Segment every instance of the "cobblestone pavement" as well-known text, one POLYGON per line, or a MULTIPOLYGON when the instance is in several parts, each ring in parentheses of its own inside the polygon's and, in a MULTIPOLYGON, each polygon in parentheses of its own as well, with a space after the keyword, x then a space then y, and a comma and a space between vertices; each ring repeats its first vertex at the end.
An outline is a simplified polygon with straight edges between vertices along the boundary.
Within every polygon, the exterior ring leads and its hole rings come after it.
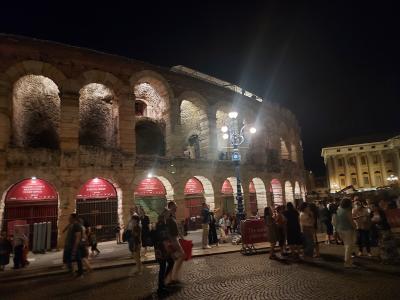
MULTIPOLYGON (((391 266, 387 267, 379 265, 374 260, 362 259, 357 261, 359 269, 344 270, 338 256, 334 252, 341 251, 341 248, 329 248, 325 253, 324 258, 310 263, 287 261, 270 261, 265 253, 252 256, 244 256, 238 253, 226 254, 197 258, 185 263, 183 275, 184 286, 180 289, 175 290, 168 299, 311 299, 397 299, 400 291, 400 275, 399 268, 391 266)), ((154 293, 158 269, 158 265, 148 265, 143 275, 135 277, 128 277, 131 267, 114 268, 95 272, 87 275, 82 279, 74 279, 65 275, 48 278, 43 278, 20 282, 5 284, 0 285, 0 299, 4 300, 33 299, 137 299, 158 299, 154 293)))

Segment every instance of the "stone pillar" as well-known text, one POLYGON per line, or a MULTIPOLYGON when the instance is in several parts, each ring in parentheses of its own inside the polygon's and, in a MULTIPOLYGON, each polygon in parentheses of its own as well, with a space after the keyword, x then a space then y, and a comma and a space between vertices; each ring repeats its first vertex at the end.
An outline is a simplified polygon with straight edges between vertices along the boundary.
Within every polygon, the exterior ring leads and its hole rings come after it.
POLYGON ((357 174, 358 180, 357 178, 358 186, 359 187, 364 187, 364 183, 362 171, 361 158, 359 153, 358 152, 355 156, 356 160, 356 166, 357 174))
POLYGON ((118 126, 119 138, 119 146, 123 153, 136 154, 135 133, 135 107, 134 94, 127 92, 119 95, 118 99, 119 101, 119 122, 118 126))
POLYGON ((380 167, 381 167, 382 181, 383 185, 387 185, 388 184, 387 180, 388 174, 387 176, 386 163, 385 158, 382 151, 379 151, 380 167))
POLYGON ((59 208, 60 206, 58 221, 58 237, 57 248, 63 248, 65 242, 65 238, 66 232, 63 232, 66 227, 69 223, 69 214, 76 212, 76 197, 78 192, 78 188, 74 186, 72 182, 64 182, 63 186, 58 190, 59 194, 59 208))
POLYGON ((209 133, 209 140, 208 155, 208 159, 211 160, 217 160, 218 158, 218 147, 217 134, 219 129, 217 128, 216 117, 216 109, 213 107, 208 107, 207 115, 208 119, 209 133))
MULTIPOLYGON (((10 142, 11 132, 11 115, 12 97, 11 99, 12 92, 10 89, 9 82, 4 79, 0 78, 0 151, 4 151, 8 146, 10 142)), ((1 160, 0 163, 1 165, 1 160)))
POLYGON ((351 175, 348 163, 348 156, 346 155, 343 156, 345 169, 346 182, 346 186, 352 185, 351 184, 351 175))
POLYGON ((182 135, 182 130, 180 122, 180 110, 178 98, 174 100, 176 101, 172 101, 170 112, 170 117, 169 121, 166 125, 166 147, 168 156, 178 157, 182 157, 184 149, 183 150, 184 145, 184 141, 182 135))
POLYGON ((373 160, 372 156, 370 152, 367 152, 366 154, 367 158, 368 172, 370 177, 370 181, 371 187, 376 187, 377 185, 375 178, 375 175, 373 165, 373 160))
POLYGON ((126 184, 128 185, 121 185, 120 188, 122 193, 122 197, 121 201, 122 203, 122 223, 124 224, 119 224, 126 226, 128 223, 130 219, 131 215, 131 210, 134 206, 134 188, 132 183, 132 185, 126 184))
POLYGON ((185 203, 184 188, 184 184, 180 184, 182 183, 178 184, 175 184, 173 188, 174 188, 174 200, 176 203, 178 208, 177 210, 176 217, 179 222, 185 219, 185 209, 186 205, 185 203))
POLYGON ((395 169, 395 175, 399 177, 400 177, 400 154, 399 150, 395 148, 394 150, 393 157, 394 161, 393 162, 395 169))
POLYGON ((60 146, 61 150, 66 152, 77 151, 79 148, 79 93, 71 92, 65 92, 60 95, 61 103, 61 110, 60 133, 60 146))

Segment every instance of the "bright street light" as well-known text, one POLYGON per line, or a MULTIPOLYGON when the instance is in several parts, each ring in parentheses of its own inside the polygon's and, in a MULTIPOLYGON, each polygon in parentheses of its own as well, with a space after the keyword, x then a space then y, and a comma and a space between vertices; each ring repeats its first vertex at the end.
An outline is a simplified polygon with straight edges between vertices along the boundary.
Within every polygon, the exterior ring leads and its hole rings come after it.
POLYGON ((392 174, 387 178, 387 182, 388 181, 391 183, 395 183, 393 182, 398 181, 398 177, 392 174))
POLYGON ((229 138, 229 134, 225 133, 224 133, 222 137, 223 137, 224 141, 225 140, 229 138))
POLYGON ((255 127, 251 127, 250 130, 251 135, 252 134, 256 133, 257 129, 255 127))
POLYGON ((238 115, 238 113, 236 112, 231 112, 228 114, 229 118, 234 119, 236 119, 238 115))
POLYGON ((228 127, 226 126, 222 126, 221 129, 222 132, 225 133, 228 131, 228 127))

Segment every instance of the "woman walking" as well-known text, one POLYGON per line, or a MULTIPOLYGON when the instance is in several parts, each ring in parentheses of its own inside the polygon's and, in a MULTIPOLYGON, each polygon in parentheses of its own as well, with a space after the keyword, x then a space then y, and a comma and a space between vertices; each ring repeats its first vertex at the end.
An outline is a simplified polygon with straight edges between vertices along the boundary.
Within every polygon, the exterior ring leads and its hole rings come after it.
POLYGON ((132 216, 130 221, 128 225, 129 234, 128 241, 129 249, 131 252, 136 264, 136 271, 131 270, 130 275, 131 276, 142 273, 142 264, 140 255, 141 245, 141 233, 140 220, 139 216, 136 214, 132 216))
POLYGON ((344 254, 344 268, 350 268, 354 267, 352 260, 352 255, 355 239, 355 228, 356 226, 353 220, 352 215, 352 203, 350 199, 344 198, 341 202, 339 207, 337 211, 336 224, 337 229, 343 241, 345 253, 344 254))
POLYGON ((276 225, 277 239, 280 248, 281 254, 282 256, 286 255, 286 251, 285 247, 286 241, 286 219, 284 215, 283 216, 284 206, 282 205, 277 207, 274 216, 274 220, 276 225))
POLYGON ((287 209, 284 213, 286 220, 286 229, 287 243, 292 254, 295 258, 299 257, 300 252, 300 247, 302 243, 301 231, 299 219, 299 215, 298 211, 294 208, 293 204, 289 202, 287 205, 287 209))
POLYGON ((274 218, 273 219, 272 211, 270 207, 265 207, 264 210, 264 219, 267 231, 267 234, 271 247, 269 259, 275 259, 277 258, 275 254, 275 247, 277 240, 277 230, 274 218))

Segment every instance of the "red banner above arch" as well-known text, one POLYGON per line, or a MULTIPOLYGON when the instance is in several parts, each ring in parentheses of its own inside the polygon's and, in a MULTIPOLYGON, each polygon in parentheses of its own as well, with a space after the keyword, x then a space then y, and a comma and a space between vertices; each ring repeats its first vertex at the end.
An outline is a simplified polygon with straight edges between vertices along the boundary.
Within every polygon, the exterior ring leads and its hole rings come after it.
POLYGON ((92 199, 109 198, 113 198, 117 197, 117 194, 115 189, 112 184, 108 181, 104 179, 99 178, 95 178, 87 181, 82 187, 79 192, 77 196, 78 199, 92 199))
POLYGON ((166 191, 164 186, 162 182, 158 179, 154 177, 150 178, 148 178, 141 181, 135 190, 135 195, 138 196, 164 196, 166 195, 166 191))
POLYGON ((199 180, 195 178, 192 178, 188 180, 185 186, 184 193, 185 195, 196 194, 202 194, 204 193, 204 189, 202 184, 199 180))
POLYGON ((231 183, 230 184, 229 180, 225 180, 222 187, 221 192, 224 194, 233 194, 233 189, 231 183))
POLYGON ((251 181, 249 187, 249 193, 256 193, 255 185, 254 185, 253 181, 251 181))
POLYGON ((29 201, 46 200, 48 201, 53 200, 57 200, 58 198, 56 190, 48 183, 46 181, 39 179, 26 179, 14 185, 8 192, 6 197, 6 201, 29 201))

